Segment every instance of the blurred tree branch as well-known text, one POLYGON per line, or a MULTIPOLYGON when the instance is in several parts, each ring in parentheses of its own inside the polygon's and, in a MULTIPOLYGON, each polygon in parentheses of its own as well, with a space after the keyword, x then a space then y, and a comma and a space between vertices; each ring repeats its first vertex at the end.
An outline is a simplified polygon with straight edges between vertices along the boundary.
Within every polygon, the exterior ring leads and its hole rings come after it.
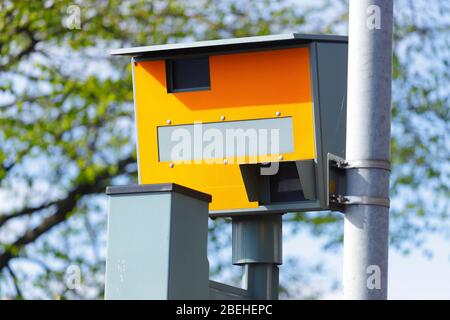
MULTIPOLYGON (((78 202, 83 195, 103 192, 110 179, 108 168, 106 168, 98 173, 95 180, 75 186, 74 189, 69 192, 65 198, 54 202, 51 206, 55 206, 55 212, 52 214, 44 218, 38 226, 32 229, 28 230, 10 245, 8 246, 9 248, 0 254, 0 271, 7 266, 10 260, 18 255, 23 247, 39 238, 43 234, 58 224, 66 220, 71 214, 76 207, 78 202)), ((124 171, 127 165, 135 162, 135 158, 129 157, 118 162, 117 167, 117 171, 124 171)), ((31 208, 27 208, 21 212, 14 215, 29 214, 31 208)))

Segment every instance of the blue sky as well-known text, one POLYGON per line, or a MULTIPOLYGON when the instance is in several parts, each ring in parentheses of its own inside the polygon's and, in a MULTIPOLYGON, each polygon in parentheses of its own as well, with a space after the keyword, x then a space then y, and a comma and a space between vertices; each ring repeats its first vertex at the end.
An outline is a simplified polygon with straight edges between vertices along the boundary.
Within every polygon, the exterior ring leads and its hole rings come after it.
MULTIPOLYGON (((406 256, 391 248, 389 255, 389 276, 388 299, 450 299, 450 259, 449 242, 439 237, 430 236, 428 239, 428 245, 433 251, 433 258, 427 258, 418 250, 406 256)), ((334 252, 326 251, 321 248, 323 241, 306 233, 301 233, 284 242, 283 247, 284 261, 289 257, 300 257, 301 260, 305 260, 310 262, 324 260, 324 273, 317 278, 316 284, 325 289, 334 281, 341 283, 342 273, 343 257, 341 248, 334 252)), ((343 293, 341 286, 334 290, 326 292, 321 299, 343 299, 343 293)), ((281 272, 283 272, 283 267, 280 268, 281 272)), ((303 285, 299 283, 295 285, 303 285)))

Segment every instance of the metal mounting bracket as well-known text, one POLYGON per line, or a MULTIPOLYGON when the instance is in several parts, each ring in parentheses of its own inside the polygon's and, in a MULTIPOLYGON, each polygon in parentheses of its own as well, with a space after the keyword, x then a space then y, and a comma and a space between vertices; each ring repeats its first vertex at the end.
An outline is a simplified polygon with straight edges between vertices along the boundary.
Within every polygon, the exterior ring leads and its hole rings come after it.
POLYGON ((390 200, 387 198, 381 197, 359 196, 350 196, 336 195, 332 195, 330 201, 330 202, 345 205, 372 205, 383 206, 389 208, 390 206, 390 200))
MULTIPOLYGON (((374 205, 386 207, 390 208, 390 202, 389 198, 380 197, 347 195, 342 195, 338 193, 330 193, 329 198, 330 205, 331 204, 342 206, 353 205, 374 205)), ((329 160, 330 166, 343 170, 351 169, 368 168, 382 169, 383 170, 390 171, 391 169, 390 162, 386 160, 347 160, 334 156, 332 158, 330 154, 329 160)), ((345 188, 340 190, 341 192, 346 189, 345 188)))
POLYGON ((331 164, 338 168, 345 169, 371 168, 380 169, 384 170, 389 171, 391 170, 391 166, 389 161, 385 160, 350 160, 332 159, 332 163, 331 164))

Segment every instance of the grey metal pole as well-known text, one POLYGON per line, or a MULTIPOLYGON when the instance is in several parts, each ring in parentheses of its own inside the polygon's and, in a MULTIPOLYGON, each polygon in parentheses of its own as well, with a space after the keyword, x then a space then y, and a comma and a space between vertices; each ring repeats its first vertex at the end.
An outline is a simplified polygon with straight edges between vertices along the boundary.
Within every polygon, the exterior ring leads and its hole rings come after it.
POLYGON ((246 289, 250 298, 255 299, 262 299, 273 300, 278 299, 279 277, 278 267, 282 262, 282 218, 281 214, 274 214, 274 215, 238 217, 232 218, 232 256, 233 264, 244 266, 243 285, 243 289, 246 289))
POLYGON ((357 200, 347 206, 345 215, 344 238, 344 298, 349 299, 387 299, 389 210, 388 206, 390 139, 392 60, 393 0, 351 0, 349 14, 348 95, 347 120, 347 145, 346 158, 357 165, 347 171, 347 194, 357 200))

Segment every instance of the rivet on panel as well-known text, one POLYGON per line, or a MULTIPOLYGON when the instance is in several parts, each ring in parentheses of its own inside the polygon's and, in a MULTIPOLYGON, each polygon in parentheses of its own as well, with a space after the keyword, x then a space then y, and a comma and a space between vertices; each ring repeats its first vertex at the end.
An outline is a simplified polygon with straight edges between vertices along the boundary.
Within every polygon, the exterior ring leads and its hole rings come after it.
POLYGON ((220 118, 221 121, 224 121, 225 120, 225 116, 223 115, 221 115, 220 118))
POLYGON ((173 168, 174 167, 174 163, 172 161, 169 165, 170 168, 173 168))
POLYGON ((172 122, 169 118, 166 122, 169 126, 172 122))
POLYGON ((284 158, 283 155, 279 155, 278 159, 281 160, 285 159, 284 158))
POLYGON ((228 164, 228 160, 226 159, 224 159, 223 162, 224 164, 228 164))
POLYGON ((276 116, 280 116, 281 114, 281 112, 280 111, 276 111, 276 116))

